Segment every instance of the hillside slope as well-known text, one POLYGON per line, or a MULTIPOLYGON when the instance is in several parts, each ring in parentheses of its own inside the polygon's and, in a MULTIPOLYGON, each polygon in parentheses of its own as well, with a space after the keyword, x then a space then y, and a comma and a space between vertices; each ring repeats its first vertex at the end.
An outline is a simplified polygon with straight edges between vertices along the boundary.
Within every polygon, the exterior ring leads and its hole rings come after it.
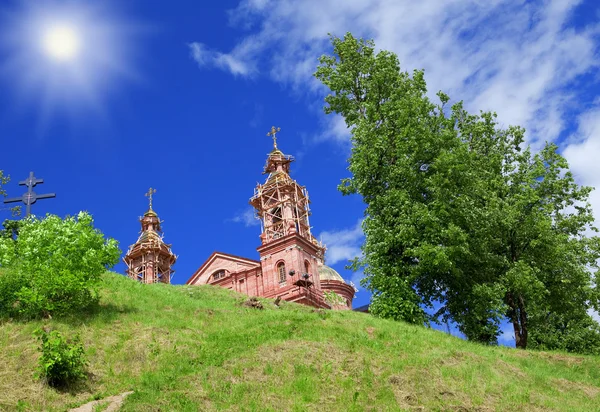
POLYGON ((243 306, 244 297, 220 288, 161 285, 142 285, 113 273, 103 276, 101 311, 76 319, 49 320, 29 323, 7 322, 0 325, 0 410, 63 410, 130 390, 136 391, 123 404, 124 411, 221 410, 354 410, 403 410, 423 407, 428 410, 600 410, 600 358, 570 356, 558 353, 527 352, 501 347, 485 347, 460 340, 438 331, 380 319, 356 312, 315 312, 311 308, 285 303, 280 310, 267 300, 264 311, 243 306), (69 335, 81 334, 90 363, 90 380, 79 387, 63 393, 47 387, 32 378, 36 366, 38 343, 31 333, 43 324, 69 335))

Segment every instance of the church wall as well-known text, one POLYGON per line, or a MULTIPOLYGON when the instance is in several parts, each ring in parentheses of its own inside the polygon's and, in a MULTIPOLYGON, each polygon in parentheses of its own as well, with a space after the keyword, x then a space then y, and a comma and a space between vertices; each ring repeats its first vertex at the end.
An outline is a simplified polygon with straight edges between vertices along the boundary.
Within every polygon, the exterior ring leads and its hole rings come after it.
POLYGON ((259 267, 259 263, 250 262, 227 256, 217 255, 208 259, 207 263, 201 268, 199 273, 197 272, 192 278, 190 283, 187 284, 197 285, 210 283, 211 279, 210 278, 217 270, 225 270, 227 274, 238 273, 250 269, 259 267))
POLYGON ((334 309, 342 310, 351 309, 352 307, 352 301, 354 297, 355 292, 353 287, 345 283, 339 281, 333 280, 324 280, 321 285, 323 291, 331 291, 336 293, 345 299, 348 305, 335 305, 334 309))
POLYGON ((322 293, 318 293, 320 290, 320 282, 317 270, 318 260, 314 251, 309 251, 310 246, 303 248, 298 245, 305 242, 298 242, 299 236, 291 236, 283 241, 268 246, 259 248, 263 278, 265 296, 278 296, 284 294, 290 296, 285 300, 290 300, 294 295, 299 293, 298 287, 292 284, 300 279, 305 270, 305 261, 309 261, 311 276, 310 280, 314 283, 312 287, 315 292, 315 296, 322 300, 322 293), (277 267, 278 263, 283 261, 285 263, 286 277, 285 283, 279 283, 279 275, 277 267), (295 276, 289 276, 290 269, 295 271, 295 276))

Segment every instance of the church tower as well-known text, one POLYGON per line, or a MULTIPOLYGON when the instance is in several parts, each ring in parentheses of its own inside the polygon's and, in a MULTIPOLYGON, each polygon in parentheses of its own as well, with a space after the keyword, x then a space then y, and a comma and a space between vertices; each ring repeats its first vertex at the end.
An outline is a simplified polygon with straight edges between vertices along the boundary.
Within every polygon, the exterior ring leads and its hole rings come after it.
POLYGON ((178 258, 171 252, 171 245, 163 242, 163 237, 161 227, 161 221, 156 213, 152 208, 152 195, 157 191, 151 188, 147 194, 145 195, 149 197, 149 209, 140 219, 142 229, 139 237, 136 243, 130 246, 128 251, 123 260, 127 267, 126 272, 127 276, 143 283, 170 283, 171 277, 174 272, 172 268, 178 258))
POLYGON ((330 307, 324 301, 318 269, 323 263, 325 248, 312 234, 309 222, 309 199, 307 190, 290 177, 290 165, 294 160, 292 156, 284 154, 277 146, 276 134, 281 129, 273 127, 268 135, 272 136, 274 143, 273 149, 268 155, 263 173, 268 175, 264 184, 258 184, 250 203, 255 209, 257 216, 261 222, 261 245, 257 248, 260 258, 265 297, 279 297, 285 300, 298 302, 317 307, 330 307))

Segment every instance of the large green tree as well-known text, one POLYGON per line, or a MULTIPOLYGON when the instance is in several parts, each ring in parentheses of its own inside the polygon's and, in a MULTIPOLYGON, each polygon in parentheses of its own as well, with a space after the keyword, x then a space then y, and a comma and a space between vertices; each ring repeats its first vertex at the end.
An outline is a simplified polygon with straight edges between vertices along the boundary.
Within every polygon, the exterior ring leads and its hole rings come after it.
MULTIPOLYGON (((352 154, 349 161, 350 178, 343 180, 340 189, 344 194, 361 194, 367 206, 365 211, 363 257, 353 263, 364 268, 364 285, 373 292, 372 313, 419 324, 430 318, 423 309, 439 301, 442 305, 432 318, 454 319, 469 339, 496 344, 501 321, 505 317, 513 324, 517 347, 532 346, 557 349, 557 335, 587 336, 586 345, 597 348, 597 324, 587 314, 589 308, 598 308, 599 295, 594 276, 600 252, 600 239, 589 234, 596 231, 588 199, 591 189, 576 184, 565 160, 551 143, 535 154, 524 143, 524 130, 519 127, 500 128, 493 113, 469 114, 459 102, 448 108, 449 96, 438 92, 439 104, 428 99, 424 71, 403 72, 396 56, 388 51, 375 52, 373 42, 355 38, 348 33, 344 38, 332 37, 333 53, 322 57, 315 75, 333 92, 326 97, 326 112, 342 115, 352 133, 352 154)), ((562 349, 583 351, 584 344, 574 344, 575 348, 562 349)))

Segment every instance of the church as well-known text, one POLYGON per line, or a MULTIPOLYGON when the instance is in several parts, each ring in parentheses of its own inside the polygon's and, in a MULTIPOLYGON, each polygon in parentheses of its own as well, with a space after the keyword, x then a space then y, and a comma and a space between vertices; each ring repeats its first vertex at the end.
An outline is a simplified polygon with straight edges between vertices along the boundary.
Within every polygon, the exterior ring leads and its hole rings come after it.
MULTIPOLYGON (((261 224, 260 245, 257 249, 259 260, 214 251, 187 281, 186 285, 202 285, 206 284, 228 288, 248 295, 296 302, 318 308, 345 310, 352 308, 352 302, 356 291, 353 285, 349 284, 333 269, 325 265, 324 260, 326 247, 313 236, 309 222, 309 198, 307 190, 290 177, 290 165, 294 160, 292 156, 284 154, 277 146, 277 130, 274 126, 269 134, 273 139, 273 150, 268 154, 263 172, 267 177, 264 184, 258 184, 250 201, 261 224)), ((142 231, 137 243, 131 246, 124 260, 127 265, 127 276, 145 283, 162 282, 169 283, 176 257, 172 254, 170 245, 166 245, 158 234, 160 230, 160 221, 151 207, 141 219, 142 231)), ((152 190, 149 195, 151 200, 152 190)))

